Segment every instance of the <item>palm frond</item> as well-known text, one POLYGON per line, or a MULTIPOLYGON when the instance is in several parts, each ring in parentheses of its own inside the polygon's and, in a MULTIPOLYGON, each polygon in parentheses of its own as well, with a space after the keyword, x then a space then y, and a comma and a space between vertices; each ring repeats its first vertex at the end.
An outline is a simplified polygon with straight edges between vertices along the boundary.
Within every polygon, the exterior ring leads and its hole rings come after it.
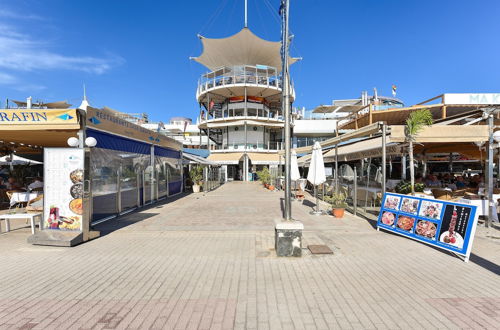
POLYGON ((415 111, 410 114, 406 121, 405 133, 407 140, 411 140, 414 141, 419 132, 426 126, 429 126, 433 124, 433 118, 431 112, 427 109, 423 109, 421 110, 415 111))

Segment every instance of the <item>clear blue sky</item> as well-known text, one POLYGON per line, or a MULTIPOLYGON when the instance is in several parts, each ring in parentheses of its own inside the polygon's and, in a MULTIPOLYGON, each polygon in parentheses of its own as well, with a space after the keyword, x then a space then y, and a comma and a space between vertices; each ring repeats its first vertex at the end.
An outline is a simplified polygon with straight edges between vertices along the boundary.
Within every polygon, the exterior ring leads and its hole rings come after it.
MULTIPOLYGON (((81 99, 83 82, 87 85, 87 92, 92 105, 100 107, 105 105, 126 112, 134 113, 147 112, 152 120, 166 120, 175 115, 196 116, 198 107, 195 98, 197 79, 205 70, 201 65, 188 59, 201 53, 201 44, 196 35, 200 33, 208 37, 224 37, 238 32, 243 26, 243 0, 168 1, 160 0, 0 0, 0 105, 4 105, 5 98, 24 99, 29 96, 45 101, 67 100, 77 106, 81 99)), ((500 92, 500 1, 496 0, 291 0, 291 29, 295 36, 291 55, 303 57, 303 61, 294 65, 292 71, 297 97, 295 105, 311 108, 317 105, 330 103, 332 99, 357 97, 362 90, 379 89, 380 94, 389 95, 392 83, 398 85, 398 96, 408 104, 414 104, 445 92, 500 92)), ((280 37, 277 15, 279 0, 249 0, 249 26, 258 36, 277 41, 280 37)))

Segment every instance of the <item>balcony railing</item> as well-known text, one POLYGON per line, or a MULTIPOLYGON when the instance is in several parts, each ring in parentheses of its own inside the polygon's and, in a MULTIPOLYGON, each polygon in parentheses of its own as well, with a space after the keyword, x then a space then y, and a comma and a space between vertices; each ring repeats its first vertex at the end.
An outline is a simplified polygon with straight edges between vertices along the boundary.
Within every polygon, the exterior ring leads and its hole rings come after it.
POLYGON ((254 151, 269 151, 284 150, 284 142, 270 142, 262 143, 262 141, 258 142, 247 141, 247 144, 243 141, 241 142, 222 143, 221 145, 212 146, 212 150, 220 150, 241 151, 245 151, 249 152, 254 151))
MULTIPOLYGON (((204 92, 214 88, 237 84, 248 85, 253 85, 271 88, 276 88, 281 90, 282 87, 281 78, 276 69, 271 67, 261 66, 235 66, 233 67, 224 67, 209 73, 203 75, 198 85, 197 96, 204 92)), ((292 81, 291 86, 292 95, 294 94, 293 83, 292 81)))

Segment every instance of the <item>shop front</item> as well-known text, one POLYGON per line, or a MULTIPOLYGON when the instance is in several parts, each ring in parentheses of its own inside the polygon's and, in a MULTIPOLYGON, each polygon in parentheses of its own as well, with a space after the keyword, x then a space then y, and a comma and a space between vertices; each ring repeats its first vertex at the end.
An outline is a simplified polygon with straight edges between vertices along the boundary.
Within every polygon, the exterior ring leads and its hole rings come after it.
POLYGON ((151 131, 121 118, 115 113, 108 110, 88 107, 86 111, 78 109, 12 109, 0 110, 0 130, 2 137, 2 144, 10 147, 3 152, 26 152, 26 148, 43 155, 44 188, 41 192, 43 203, 43 219, 42 228, 27 240, 34 244, 72 246, 98 236, 98 232, 92 231, 92 226, 138 208, 182 192, 182 161, 181 144, 158 133, 151 131))

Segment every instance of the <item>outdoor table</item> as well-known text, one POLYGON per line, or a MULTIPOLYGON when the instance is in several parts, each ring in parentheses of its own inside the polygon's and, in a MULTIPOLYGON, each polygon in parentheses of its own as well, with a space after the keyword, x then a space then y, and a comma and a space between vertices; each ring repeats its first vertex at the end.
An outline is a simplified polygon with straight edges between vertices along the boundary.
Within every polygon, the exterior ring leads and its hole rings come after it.
MULTIPOLYGON (((25 219, 29 218, 30 220, 31 226, 31 230, 32 234, 35 234, 35 221, 34 219, 38 217, 39 219, 39 228, 42 229, 42 213, 18 213, 14 214, 0 214, 0 221, 5 219, 6 227, 6 232, 10 232, 10 219, 25 219)), ((0 234, 1 232, 1 225, 0 227, 0 234)))
POLYGON ((10 201, 10 205, 11 207, 18 203, 21 203, 28 202, 38 196, 38 193, 18 192, 13 192, 10 201))

